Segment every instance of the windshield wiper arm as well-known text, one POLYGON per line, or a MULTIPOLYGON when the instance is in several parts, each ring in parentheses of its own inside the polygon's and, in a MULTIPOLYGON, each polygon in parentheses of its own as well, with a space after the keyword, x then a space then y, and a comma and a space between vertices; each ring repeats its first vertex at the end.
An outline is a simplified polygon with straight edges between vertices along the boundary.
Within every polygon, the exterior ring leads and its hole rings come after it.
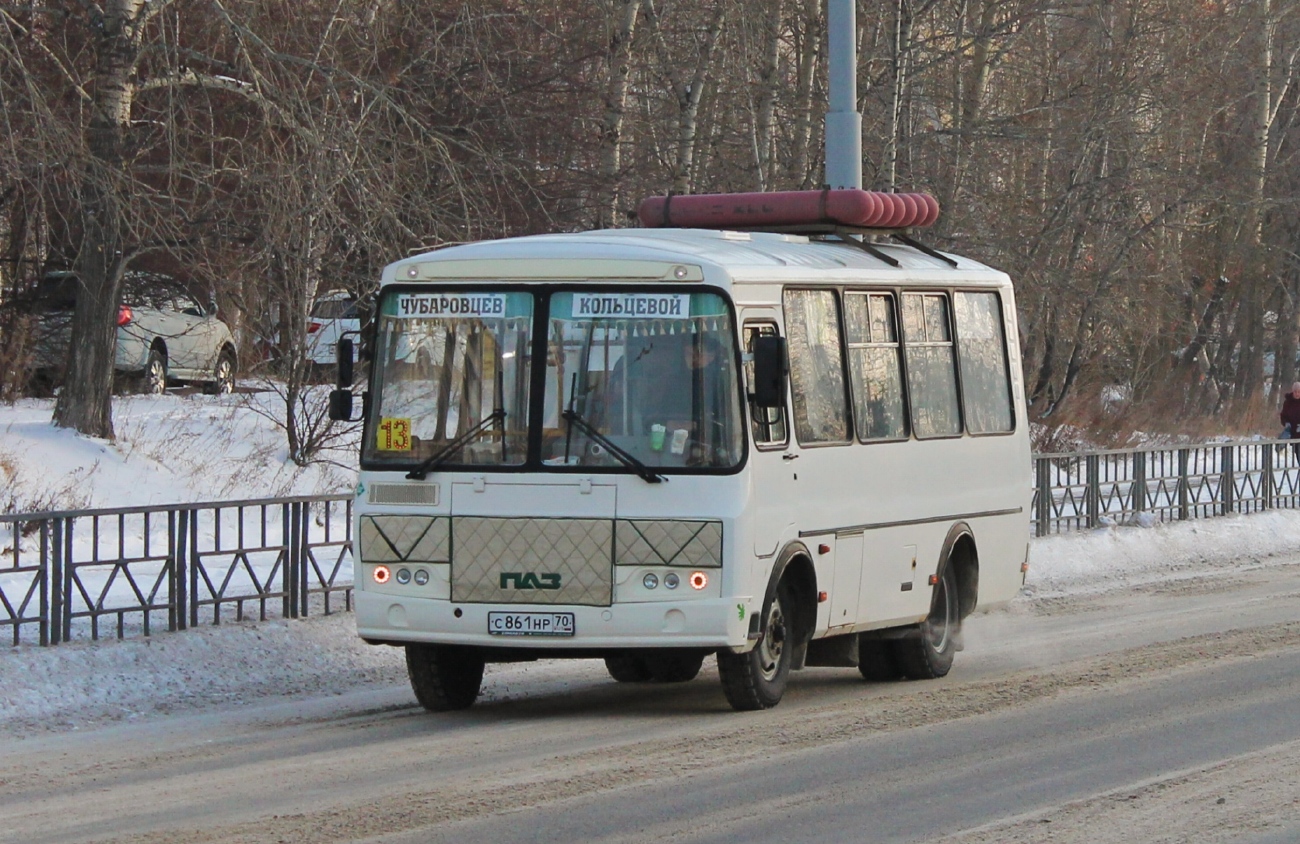
POLYGON ((504 421, 507 415, 504 409, 498 408, 493 411, 479 423, 450 442, 437 452, 425 460, 405 476, 409 480, 424 480, 427 474, 441 465, 458 449, 490 425, 494 423, 500 423, 504 438, 504 421))
POLYGON ((570 427, 577 427, 589 437, 600 444, 626 466, 632 469, 639 476, 648 483, 661 483, 668 479, 654 472, 644 463, 617 445, 587 422, 582 416, 572 409, 566 409, 561 416, 569 423, 570 427))

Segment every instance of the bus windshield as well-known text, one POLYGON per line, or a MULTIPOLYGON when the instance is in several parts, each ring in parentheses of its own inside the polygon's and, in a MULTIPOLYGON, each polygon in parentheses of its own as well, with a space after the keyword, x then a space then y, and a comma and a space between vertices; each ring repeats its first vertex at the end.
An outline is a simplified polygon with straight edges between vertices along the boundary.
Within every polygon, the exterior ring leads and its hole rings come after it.
POLYGON ((562 292, 551 297, 548 325, 548 371, 544 417, 543 462, 549 465, 618 465, 619 459, 610 453, 610 444, 652 468, 680 467, 729 468, 739 464, 743 444, 738 382, 734 362, 734 332, 729 310, 721 297, 711 293, 562 292), (603 436, 591 437, 588 427, 603 436))
POLYGON ((533 297, 530 293, 436 292, 394 290, 381 299, 377 316, 372 403, 362 454, 363 461, 389 468, 413 468, 434 459, 445 464, 524 464, 526 457, 529 378, 527 360, 531 348, 533 297))
POLYGON ((377 322, 372 400, 362 462, 375 468, 428 470, 467 465, 527 466, 531 470, 585 467, 642 474, 665 469, 733 470, 741 462, 744 444, 739 380, 736 373, 734 327, 728 303, 716 292, 558 291, 548 296, 531 292, 432 291, 393 287, 381 298, 377 322), (534 311, 547 306, 545 338, 533 338, 534 311), (543 394, 533 396, 534 364, 545 365, 543 394))

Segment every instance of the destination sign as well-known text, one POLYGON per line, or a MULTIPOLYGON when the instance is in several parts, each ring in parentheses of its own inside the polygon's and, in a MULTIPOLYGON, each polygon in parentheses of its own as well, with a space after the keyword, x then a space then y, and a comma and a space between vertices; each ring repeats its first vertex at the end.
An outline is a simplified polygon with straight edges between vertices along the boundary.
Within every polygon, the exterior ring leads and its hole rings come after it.
POLYGON ((596 294, 578 293, 573 296, 573 318, 629 318, 686 319, 690 317, 690 294, 596 294))
POLYGON ((402 293, 396 297, 396 316, 406 318, 504 318, 507 311, 507 294, 402 293))

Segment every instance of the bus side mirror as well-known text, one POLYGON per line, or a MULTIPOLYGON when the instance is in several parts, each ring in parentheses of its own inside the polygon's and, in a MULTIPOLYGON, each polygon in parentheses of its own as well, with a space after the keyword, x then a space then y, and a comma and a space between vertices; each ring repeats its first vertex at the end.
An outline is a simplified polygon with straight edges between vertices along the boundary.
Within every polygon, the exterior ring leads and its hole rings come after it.
POLYGON ((778 408, 784 405, 788 372, 786 342, 783 337, 772 335, 765 335, 754 338, 752 349, 754 372, 752 399, 757 406, 765 408, 778 408))
POLYGON ((353 395, 350 389, 335 389, 330 392, 329 399, 329 419, 336 421, 351 421, 353 406, 353 395))
POLYGON ((337 385, 340 390, 351 389, 353 377, 354 341, 348 337, 343 337, 337 341, 336 348, 337 372, 337 385))

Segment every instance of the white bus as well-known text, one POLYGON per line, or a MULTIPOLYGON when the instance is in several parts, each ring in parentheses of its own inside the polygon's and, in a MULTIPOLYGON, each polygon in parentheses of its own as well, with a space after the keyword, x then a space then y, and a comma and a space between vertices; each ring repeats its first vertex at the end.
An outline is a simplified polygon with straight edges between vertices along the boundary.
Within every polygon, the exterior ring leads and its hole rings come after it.
MULTIPOLYGON (((1023 584, 1029 540, 1030 457, 1012 285, 1002 272, 920 246, 790 234, 692 229, 630 229, 526 237, 458 246, 407 258, 385 268, 377 303, 356 507, 356 617, 361 638, 404 648, 415 697, 434 712, 468 707, 479 694, 485 663, 559 657, 601 658, 619 682, 693 680, 707 655, 715 654, 726 699, 738 710, 769 708, 780 702, 791 671, 807 666, 855 666, 867 680, 943 677, 961 646, 961 622, 975 610, 1008 602, 1023 584)), ((331 398, 332 416, 350 418, 352 394, 341 387, 331 398)))

